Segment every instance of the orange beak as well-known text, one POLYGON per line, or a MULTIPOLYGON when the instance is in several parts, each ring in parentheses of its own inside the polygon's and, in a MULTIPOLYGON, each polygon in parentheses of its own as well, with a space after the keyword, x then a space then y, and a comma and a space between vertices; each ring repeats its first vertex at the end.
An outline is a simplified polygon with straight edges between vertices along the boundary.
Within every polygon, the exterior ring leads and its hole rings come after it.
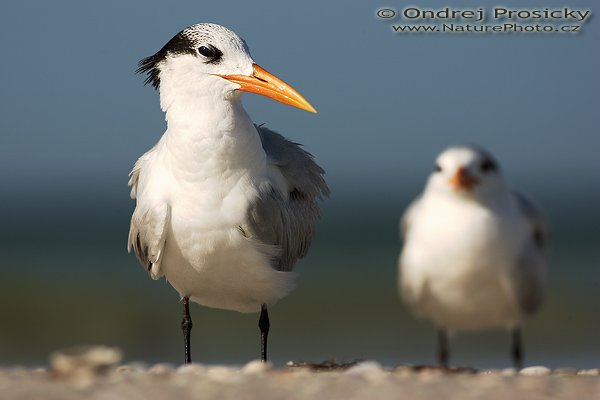
POLYGON ((259 94, 289 105, 305 110, 309 112, 316 113, 316 111, 305 98, 289 85, 264 69, 257 64, 253 64, 253 72, 251 76, 241 75, 217 75, 241 86, 238 90, 259 94))
POLYGON ((462 166, 458 168, 458 169, 453 177, 449 181, 452 187, 455 191, 464 190, 469 191, 478 183, 478 179, 474 176, 468 173, 466 169, 462 166))

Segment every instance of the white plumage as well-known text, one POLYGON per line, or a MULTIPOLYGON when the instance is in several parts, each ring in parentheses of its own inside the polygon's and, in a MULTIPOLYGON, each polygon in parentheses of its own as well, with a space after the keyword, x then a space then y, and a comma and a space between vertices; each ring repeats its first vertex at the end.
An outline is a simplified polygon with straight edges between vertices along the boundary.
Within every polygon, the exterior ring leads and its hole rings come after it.
POLYGON ((161 107, 166 114, 167 130, 156 145, 138 160, 131 174, 131 194, 136 200, 129 237, 129 245, 155 280, 164 276, 183 298, 186 311, 188 298, 205 306, 248 312, 262 311, 261 321, 266 315, 266 308, 284 296, 293 288, 294 274, 291 270, 295 261, 305 255, 313 235, 319 211, 317 200, 328 193, 321 168, 314 163, 311 155, 273 131, 254 125, 241 104, 240 91, 256 92, 310 111, 315 111, 298 93, 254 63, 244 42, 233 32, 215 24, 197 24, 180 32, 156 54, 141 61, 139 71, 148 73, 147 82, 160 89, 161 107))
MULTIPOLYGON (((502 178, 496 161, 485 150, 471 146, 460 146, 447 149, 437 159, 436 171, 431 174, 423 193, 404 214, 401 225, 404 236, 404 244, 399 260, 400 289, 405 302, 417 316, 432 320, 442 331, 484 330, 494 328, 505 328, 517 333, 524 319, 537 311, 542 303, 546 266, 547 226, 544 219, 531 202, 508 187, 502 178)), ((520 343, 516 343, 514 348, 516 363, 520 363, 520 343)), ((441 342, 441 363, 448 361, 441 342)))

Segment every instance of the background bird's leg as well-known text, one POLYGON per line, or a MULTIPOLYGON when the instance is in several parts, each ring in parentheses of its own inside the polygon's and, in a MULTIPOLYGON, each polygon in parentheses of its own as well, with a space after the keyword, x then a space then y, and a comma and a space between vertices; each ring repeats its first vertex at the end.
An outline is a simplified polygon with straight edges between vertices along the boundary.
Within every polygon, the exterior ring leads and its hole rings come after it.
POLYGON ((270 325, 267 308, 264 303, 261 307, 261 312, 258 325, 261 333, 261 361, 266 362, 267 360, 267 341, 270 325))
POLYGON ((181 325, 183 333, 184 339, 184 343, 185 359, 184 363, 187 364, 191 363, 190 335, 192 328, 192 320, 189 311, 189 297, 183 297, 183 317, 181 325))
POLYGON ((449 348, 448 337, 447 332, 445 328, 439 328, 438 331, 438 362, 440 366, 444 367, 448 367, 449 357, 449 348))
POLYGON ((523 369, 523 360, 522 339, 521 330, 520 327, 513 329, 512 334, 512 348, 511 350, 513 362, 516 369, 523 369))

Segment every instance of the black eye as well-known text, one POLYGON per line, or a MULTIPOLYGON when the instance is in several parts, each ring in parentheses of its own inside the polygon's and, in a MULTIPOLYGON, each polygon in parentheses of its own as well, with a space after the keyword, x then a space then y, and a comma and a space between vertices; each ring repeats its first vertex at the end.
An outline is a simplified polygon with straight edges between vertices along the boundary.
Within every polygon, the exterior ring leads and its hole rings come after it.
POLYGON ((434 169, 436 173, 437 172, 441 172, 442 170, 441 166, 438 164, 436 164, 434 169))
POLYGON ((216 53, 213 48, 210 48, 206 46, 200 46, 198 49, 198 53, 208 58, 214 58, 216 55, 216 53))
POLYGON ((486 159, 481 163, 480 168, 480 170, 485 173, 491 172, 497 170, 497 166, 495 162, 490 159, 486 159))
POLYGON ((219 49, 209 44, 205 46, 200 46, 197 50, 200 55, 207 59, 205 62, 211 64, 217 64, 221 61, 223 54, 219 49))

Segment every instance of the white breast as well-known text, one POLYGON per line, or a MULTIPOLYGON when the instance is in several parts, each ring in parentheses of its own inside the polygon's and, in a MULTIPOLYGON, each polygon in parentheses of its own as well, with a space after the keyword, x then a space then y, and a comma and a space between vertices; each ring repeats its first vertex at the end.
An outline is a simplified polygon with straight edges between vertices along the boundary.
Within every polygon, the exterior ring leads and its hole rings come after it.
POLYGON ((200 140, 191 140, 183 135, 171 135, 167 132, 156 147, 154 153, 144 166, 144 191, 138 195, 138 203, 146 201, 166 201, 171 207, 171 222, 168 228, 162 262, 162 268, 167 280, 180 294, 206 306, 249 312, 259 311, 262 304, 272 304, 292 290, 294 274, 276 271, 270 266, 270 257, 279 250, 271 246, 261 246, 248 241, 239 227, 244 224, 248 205, 258 194, 257 188, 268 179, 264 152, 258 136, 252 127, 245 133, 237 131, 222 137, 207 137, 200 140))
POLYGON ((417 314, 431 319, 439 325, 451 329, 482 329, 517 325, 521 317, 509 271, 513 266, 525 240, 526 229, 521 218, 509 208, 502 210, 502 218, 495 211, 473 202, 464 201, 454 202, 439 198, 424 199, 418 213, 413 219, 400 259, 401 286, 404 298, 414 309, 417 314))

